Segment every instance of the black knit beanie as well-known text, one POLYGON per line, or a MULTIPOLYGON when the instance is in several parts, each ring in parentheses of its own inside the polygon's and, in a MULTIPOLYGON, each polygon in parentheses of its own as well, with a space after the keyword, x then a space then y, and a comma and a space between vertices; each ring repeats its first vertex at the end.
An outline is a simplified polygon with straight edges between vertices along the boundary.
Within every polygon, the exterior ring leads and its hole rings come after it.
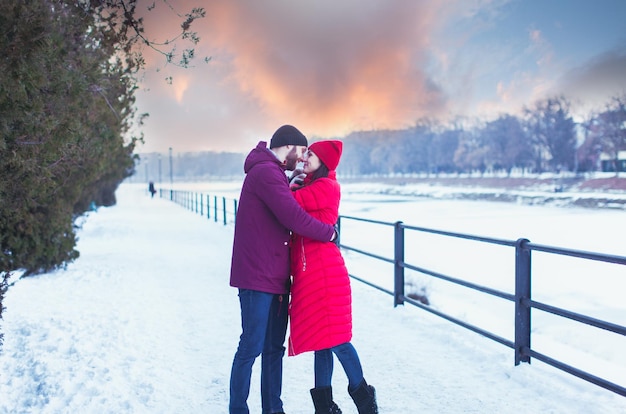
POLYGON ((275 148, 288 145, 305 146, 309 146, 306 137, 298 129, 293 126, 289 125, 283 125, 275 131, 271 139, 270 144, 270 148, 275 148))

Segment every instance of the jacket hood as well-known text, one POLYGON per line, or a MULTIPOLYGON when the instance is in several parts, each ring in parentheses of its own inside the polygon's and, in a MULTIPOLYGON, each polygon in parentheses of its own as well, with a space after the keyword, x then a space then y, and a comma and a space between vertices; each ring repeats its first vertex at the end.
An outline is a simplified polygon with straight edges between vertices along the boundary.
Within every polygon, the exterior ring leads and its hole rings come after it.
POLYGON ((277 164, 282 167, 281 163, 271 150, 267 148, 267 143, 264 141, 260 141, 254 149, 249 153, 244 162, 244 171, 246 174, 256 165, 260 163, 268 162, 272 162, 277 164))

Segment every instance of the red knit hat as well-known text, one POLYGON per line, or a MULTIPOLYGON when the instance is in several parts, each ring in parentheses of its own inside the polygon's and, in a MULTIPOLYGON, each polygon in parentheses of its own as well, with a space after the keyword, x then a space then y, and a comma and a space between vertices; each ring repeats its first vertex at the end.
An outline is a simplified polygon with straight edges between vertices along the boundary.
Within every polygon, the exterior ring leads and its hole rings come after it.
POLYGON ((312 144, 307 148, 318 156, 318 157, 331 171, 336 169, 339 163, 342 152, 342 142, 337 140, 329 140, 325 141, 319 141, 312 144))

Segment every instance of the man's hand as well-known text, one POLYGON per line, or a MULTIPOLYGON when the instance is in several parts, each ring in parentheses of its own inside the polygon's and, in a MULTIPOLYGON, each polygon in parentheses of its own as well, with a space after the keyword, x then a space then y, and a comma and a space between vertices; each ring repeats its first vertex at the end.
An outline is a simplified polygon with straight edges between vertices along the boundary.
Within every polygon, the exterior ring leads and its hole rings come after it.
POLYGON ((339 247, 340 244, 339 239, 340 239, 339 234, 339 227, 337 223, 334 226, 334 232, 332 237, 331 238, 331 242, 332 242, 339 247))

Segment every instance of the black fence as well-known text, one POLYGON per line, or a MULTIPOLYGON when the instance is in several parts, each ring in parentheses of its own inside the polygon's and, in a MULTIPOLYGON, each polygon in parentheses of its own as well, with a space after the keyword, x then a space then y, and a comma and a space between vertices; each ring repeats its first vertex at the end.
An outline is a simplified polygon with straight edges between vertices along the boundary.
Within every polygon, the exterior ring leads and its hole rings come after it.
POLYGON ((416 306, 513 349, 515 365, 524 362, 530 363, 531 357, 626 397, 626 388, 589 373, 532 349, 531 344, 532 308, 626 337, 626 327, 537 301, 533 300, 531 294, 532 267, 531 262, 532 251, 615 264, 626 266, 626 257, 550 246, 532 243, 528 239, 506 240, 418 227, 407 225, 401 222, 384 222, 348 216, 340 216, 340 234, 343 221, 349 220, 394 227, 393 257, 386 257, 347 245, 340 241, 340 248, 392 264, 394 268, 394 289, 389 290, 356 275, 350 275, 355 279, 394 296, 394 306, 406 303, 416 306), (505 292, 440 273, 405 261, 405 239, 407 231, 435 234, 447 237, 509 247, 515 250, 515 259, 510 268, 515 273, 514 293, 505 292), (419 300, 405 295, 405 269, 409 269, 418 273, 512 302, 514 306, 514 338, 506 338, 437 310, 419 300))
POLYGON ((166 198, 196 213, 204 216, 216 222, 220 222, 225 225, 234 223, 237 209, 238 200, 233 198, 231 199, 221 196, 200 193, 196 192, 180 190, 172 190, 162 189, 158 191, 161 198, 166 198))
MULTIPOLYGON (((388 289, 357 275, 349 274, 352 278, 391 295, 395 306, 407 303, 413 305, 506 346, 514 350, 514 362, 516 366, 523 362, 530 363, 533 358, 625 397, 626 387, 612 382, 537 351, 531 347, 532 323, 532 308, 537 310, 618 335, 626 336, 626 327, 532 299, 531 287, 532 273, 531 259, 533 251, 559 256, 576 258, 587 261, 603 262, 618 266, 626 266, 626 256, 619 256, 532 243, 528 239, 507 240, 406 225, 401 221, 387 222, 342 215, 338 223, 340 234, 345 222, 359 222, 393 228, 393 257, 385 256, 352 246, 347 245, 339 240, 341 249, 388 263, 393 266, 393 289, 388 289), (514 272, 514 284, 511 288, 512 292, 506 292, 445 274, 405 261, 406 246, 405 239, 408 232, 438 235, 446 238, 467 240, 476 243, 503 246, 514 250, 514 261, 510 265, 511 272, 514 272), (406 278, 406 269, 425 276, 511 302, 514 308, 514 338, 507 338, 481 327, 469 323, 436 309, 419 299, 405 294, 406 278)), ((190 210, 226 225, 234 223, 237 209, 237 200, 186 191, 160 190, 160 196, 171 200, 190 210)))

